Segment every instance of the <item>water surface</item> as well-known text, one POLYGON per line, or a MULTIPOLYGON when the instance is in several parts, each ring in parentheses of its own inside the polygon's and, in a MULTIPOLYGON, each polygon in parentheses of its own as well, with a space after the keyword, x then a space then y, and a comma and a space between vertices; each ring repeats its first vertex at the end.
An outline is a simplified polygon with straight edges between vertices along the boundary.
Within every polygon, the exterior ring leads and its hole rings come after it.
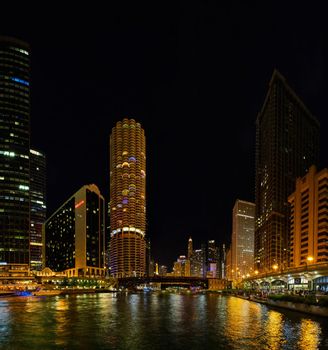
POLYGON ((328 319, 315 317, 291 311, 270 309, 266 306, 238 298, 221 296, 217 294, 199 295, 157 294, 86 294, 82 295, 38 297, 12 297, 0 299, 0 349, 71 349, 142 349, 146 350, 167 349, 250 349, 262 350, 267 349, 328 349, 328 319))

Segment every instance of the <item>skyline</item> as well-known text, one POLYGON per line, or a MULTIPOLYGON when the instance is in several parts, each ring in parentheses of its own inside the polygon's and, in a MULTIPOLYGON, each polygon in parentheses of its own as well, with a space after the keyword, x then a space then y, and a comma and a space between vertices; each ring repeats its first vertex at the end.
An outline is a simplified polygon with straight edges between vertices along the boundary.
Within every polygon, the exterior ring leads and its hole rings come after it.
POLYGON ((32 57, 32 100, 31 132, 32 146, 46 153, 48 164, 48 217, 68 198, 83 185, 95 182, 108 202, 109 184, 109 136, 114 125, 125 117, 133 118, 142 125, 147 136, 147 229, 152 245, 152 254, 160 264, 167 264, 169 268, 179 255, 187 253, 188 238, 192 236, 195 248, 199 248, 202 240, 213 239, 218 243, 229 243, 231 234, 233 205, 236 199, 254 202, 255 176, 255 119, 262 106, 274 68, 278 69, 305 104, 321 123, 321 153, 319 170, 328 165, 328 159, 323 157, 326 143, 324 139, 327 128, 325 98, 327 91, 325 61, 327 57, 326 30, 321 22, 316 20, 303 27, 303 19, 315 14, 320 17, 320 9, 298 8, 298 16, 288 17, 292 9, 287 9, 280 17, 279 26, 275 23, 279 7, 271 6, 267 12, 260 4, 250 8, 241 4, 239 8, 209 4, 180 8, 166 20, 164 15, 157 21, 153 18, 144 18, 119 12, 116 20, 97 25, 94 29, 82 27, 82 21, 72 30, 65 21, 60 28, 52 29, 52 21, 40 32, 24 25, 1 27, 1 34, 20 37, 31 45, 32 57), (170 250, 173 241, 176 247, 170 250), (217 41, 221 47, 214 47, 217 41))

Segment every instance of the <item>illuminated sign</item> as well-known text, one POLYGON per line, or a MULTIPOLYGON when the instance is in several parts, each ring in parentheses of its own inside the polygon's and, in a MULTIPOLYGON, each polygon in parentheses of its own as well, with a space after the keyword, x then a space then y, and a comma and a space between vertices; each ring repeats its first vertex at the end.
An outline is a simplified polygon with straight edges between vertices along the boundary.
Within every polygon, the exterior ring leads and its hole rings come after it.
POLYGON ((75 205, 75 209, 79 207, 84 204, 84 200, 82 200, 76 204, 75 205))

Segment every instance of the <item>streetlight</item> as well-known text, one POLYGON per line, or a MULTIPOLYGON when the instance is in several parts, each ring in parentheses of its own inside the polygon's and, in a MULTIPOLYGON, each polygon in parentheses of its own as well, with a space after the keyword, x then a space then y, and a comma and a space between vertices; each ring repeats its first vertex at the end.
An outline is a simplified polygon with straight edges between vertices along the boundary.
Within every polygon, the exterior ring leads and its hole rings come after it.
POLYGON ((314 259, 312 256, 308 256, 307 259, 307 260, 310 264, 314 259))
POLYGON ((272 267, 274 270, 276 272, 278 268, 278 265, 276 264, 275 263, 272 267))
POLYGON ((306 260, 306 278, 308 282, 308 288, 310 291, 312 286, 312 282, 313 281, 309 280, 308 273, 308 261, 311 264, 314 259, 312 256, 308 256, 306 260))

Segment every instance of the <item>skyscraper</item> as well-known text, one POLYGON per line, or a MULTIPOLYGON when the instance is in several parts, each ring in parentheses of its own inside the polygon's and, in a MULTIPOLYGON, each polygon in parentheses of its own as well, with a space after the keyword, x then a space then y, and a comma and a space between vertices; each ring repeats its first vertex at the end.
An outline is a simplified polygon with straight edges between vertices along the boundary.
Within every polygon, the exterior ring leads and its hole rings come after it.
POLYGON ((58 209, 47 219, 44 225, 44 253, 43 261, 44 267, 48 267, 54 271, 65 271, 68 277, 81 276, 103 276, 105 273, 105 209, 104 199, 96 185, 93 184, 84 186, 72 196, 58 209))
POLYGON ((28 44, 20 40, 8 37, 0 36, 0 262, 8 263, 29 264, 30 205, 30 166, 29 162, 30 146, 30 49, 28 44))
POLYGON ((187 258, 190 260, 192 256, 193 252, 193 242, 191 236, 188 241, 188 253, 187 258))
POLYGON ((146 151, 144 131, 139 123, 132 119, 125 118, 123 121, 119 121, 113 129, 110 138, 110 211, 111 215, 110 220, 111 235, 110 248, 110 260, 111 274, 116 277, 143 276, 146 274, 146 242, 145 238, 146 224, 146 151))
POLYGON ((253 203, 237 199, 234 206, 233 211, 232 234, 231 246, 232 270, 233 270, 232 277, 235 281, 252 272, 254 265, 254 234, 255 222, 254 224, 255 216, 255 204, 253 203))
POLYGON ((261 110, 257 117, 256 124, 256 170, 255 189, 256 201, 255 262, 258 271, 271 271, 275 264, 280 270, 287 267, 288 257, 289 225, 288 202, 287 198, 294 191, 296 178, 304 175, 308 168, 313 164, 317 164, 319 148, 319 123, 287 83, 285 79, 279 72, 275 70, 271 79, 268 92, 261 110))
POLYGON ((328 170, 327 168, 317 172, 316 167, 312 166, 303 178, 297 178, 296 183, 296 191, 290 195, 288 199, 291 206, 291 230, 290 245, 291 249, 290 256, 290 266, 295 267, 306 266, 310 264, 327 263, 328 261, 328 170))
POLYGON ((219 276, 219 249, 215 244, 215 240, 208 240, 207 243, 207 276, 215 278, 219 276))
POLYGON ((31 209, 30 218, 30 268, 33 270, 42 270, 42 226, 46 219, 46 159, 44 154, 31 148, 30 153, 30 211, 31 209))

